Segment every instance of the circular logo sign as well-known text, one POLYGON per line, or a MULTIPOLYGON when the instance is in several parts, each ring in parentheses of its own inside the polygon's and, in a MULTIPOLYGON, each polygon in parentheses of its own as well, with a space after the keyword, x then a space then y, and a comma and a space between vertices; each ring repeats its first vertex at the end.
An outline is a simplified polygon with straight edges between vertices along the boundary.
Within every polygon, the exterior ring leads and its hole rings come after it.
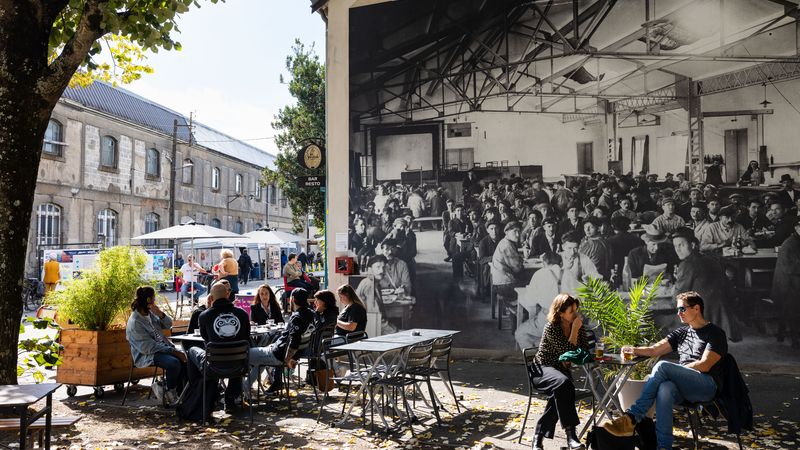
POLYGON ((317 144, 311 143, 304 148, 302 152, 302 163, 306 168, 311 169, 316 169, 320 167, 322 163, 323 157, 323 151, 317 144))

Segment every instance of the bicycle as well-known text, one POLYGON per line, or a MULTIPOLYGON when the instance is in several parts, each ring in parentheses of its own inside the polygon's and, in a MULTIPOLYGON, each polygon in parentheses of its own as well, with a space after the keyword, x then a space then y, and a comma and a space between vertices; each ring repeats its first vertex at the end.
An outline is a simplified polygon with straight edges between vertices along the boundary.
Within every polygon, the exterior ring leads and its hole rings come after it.
POLYGON ((35 311, 42 303, 44 295, 44 283, 35 278, 28 278, 23 281, 22 303, 23 311, 35 311))

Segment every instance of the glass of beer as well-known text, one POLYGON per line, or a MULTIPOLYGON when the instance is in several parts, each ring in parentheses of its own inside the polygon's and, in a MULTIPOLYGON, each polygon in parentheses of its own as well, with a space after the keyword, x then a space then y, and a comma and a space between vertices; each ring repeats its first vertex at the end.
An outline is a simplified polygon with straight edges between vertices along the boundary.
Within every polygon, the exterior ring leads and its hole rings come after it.
POLYGON ((634 347, 632 346, 627 345, 622 347, 622 357, 623 361, 632 361, 634 358, 634 347))
POLYGON ((597 341, 595 347, 595 358, 598 359, 603 358, 604 354, 604 343, 600 341, 597 341))

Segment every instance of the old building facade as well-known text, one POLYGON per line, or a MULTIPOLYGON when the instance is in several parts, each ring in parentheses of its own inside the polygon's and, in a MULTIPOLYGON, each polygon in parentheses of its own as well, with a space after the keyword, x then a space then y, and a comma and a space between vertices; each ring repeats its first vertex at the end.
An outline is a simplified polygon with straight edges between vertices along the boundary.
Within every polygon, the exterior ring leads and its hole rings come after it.
MULTIPOLYGON (((175 208, 175 224, 190 219, 238 233, 249 232, 265 226, 287 231, 291 228, 291 211, 278 188, 260 184, 262 168, 273 165, 274 156, 225 134, 198 123, 189 123, 185 117, 162 106, 124 90, 99 82, 87 88, 67 89, 53 112, 43 146, 28 242, 26 273, 34 277, 43 253, 47 248, 94 246, 101 240, 106 245, 140 244, 130 238, 169 226, 170 176, 172 170, 176 170, 175 208), (171 161, 174 121, 177 121, 177 163, 171 161)), ((146 242, 146 246, 165 246, 165 242, 146 242)))

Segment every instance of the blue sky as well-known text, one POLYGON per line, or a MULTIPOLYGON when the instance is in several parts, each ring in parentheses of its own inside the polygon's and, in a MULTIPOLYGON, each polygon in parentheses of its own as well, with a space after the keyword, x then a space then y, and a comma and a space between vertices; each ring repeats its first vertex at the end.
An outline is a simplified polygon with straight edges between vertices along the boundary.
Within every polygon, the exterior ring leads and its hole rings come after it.
POLYGON ((183 45, 182 51, 164 51, 149 56, 148 63, 155 69, 154 73, 123 87, 144 97, 159 103, 187 116, 193 111, 198 121, 274 154, 278 151, 271 140, 251 140, 275 135, 270 124, 280 108, 292 102, 286 86, 279 82, 280 73, 286 76, 285 61, 296 37, 308 46, 314 43, 316 52, 324 63, 325 26, 321 16, 310 13, 310 2, 306 0, 229 0, 215 5, 201 1, 202 8, 194 9, 180 17, 178 23, 181 33, 174 37, 183 45))

